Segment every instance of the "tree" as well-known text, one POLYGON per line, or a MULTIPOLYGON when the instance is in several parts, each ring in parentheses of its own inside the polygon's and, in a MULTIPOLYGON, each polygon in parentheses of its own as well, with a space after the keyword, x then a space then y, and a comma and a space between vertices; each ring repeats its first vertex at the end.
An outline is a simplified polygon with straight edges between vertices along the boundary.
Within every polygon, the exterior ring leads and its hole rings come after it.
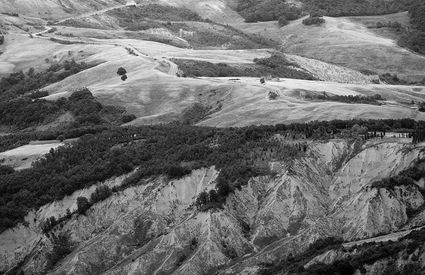
POLYGON ((187 169, 183 167, 179 166, 170 166, 167 171, 167 174, 170 179, 177 179, 181 178, 186 175, 190 173, 190 170, 187 169))
POLYGON ((47 269, 49 270, 53 268, 59 261, 72 252, 74 244, 71 240, 69 232, 62 232, 57 235, 52 235, 50 240, 51 240, 53 246, 51 251, 47 256, 47 269))
POLYGON ((210 191, 208 195, 208 198, 209 202, 218 202, 218 198, 219 200, 217 192, 215 189, 214 189, 210 190, 210 191))
POLYGON ((14 173, 14 169, 12 167, 4 165, 0 165, 0 175, 5 175, 14 173))
POLYGON ((124 81, 128 78, 125 74, 121 76, 121 80, 124 81))
POLYGON ((279 16, 278 23, 280 27, 286 26, 289 22, 286 18, 285 16, 281 16, 280 18, 279 16))
POLYGON ((84 214, 90 207, 89 201, 84 197, 78 197, 77 200, 77 210, 79 214, 84 214))
POLYGON ((90 203, 93 204, 106 199, 107 198, 112 195, 112 193, 111 189, 107 186, 100 186, 96 188, 95 192, 92 193, 90 197, 90 203))
POLYGON ((62 142, 66 139, 65 138, 63 135, 59 135, 56 139, 60 141, 61 142, 62 142))
POLYGON ((133 114, 127 114, 129 115, 124 115, 121 120, 123 123, 127 123, 132 121, 136 119, 137 117, 133 114))
POLYGON ((202 191, 204 192, 201 192, 198 196, 196 200, 196 204, 198 208, 199 208, 207 204, 208 202, 209 196, 207 192, 206 191, 202 191))
POLYGON ((127 71, 122 67, 120 67, 117 72, 118 75, 122 76, 127 74, 127 71))
POLYGON ((310 16, 309 18, 303 20, 302 23, 305 25, 320 25, 324 23, 325 23, 325 19, 321 17, 314 17, 310 16))

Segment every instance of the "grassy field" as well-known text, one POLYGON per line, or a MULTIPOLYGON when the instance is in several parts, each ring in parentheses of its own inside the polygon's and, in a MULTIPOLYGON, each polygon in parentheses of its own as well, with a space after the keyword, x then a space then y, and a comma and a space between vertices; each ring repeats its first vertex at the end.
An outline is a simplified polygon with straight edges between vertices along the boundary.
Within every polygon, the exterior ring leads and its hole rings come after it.
POLYGON ((413 109, 408 103, 413 100, 416 102, 425 100, 424 87, 376 85, 368 84, 368 78, 349 79, 354 73, 350 70, 309 59, 289 55, 290 59, 305 67, 310 71, 322 72, 325 81, 312 81, 288 79, 266 81, 266 85, 261 85, 258 78, 238 77, 239 80, 227 78, 180 78, 155 69, 165 60, 174 58, 200 60, 215 63, 253 64, 253 59, 271 56, 272 50, 196 50, 180 48, 155 42, 130 39, 84 39, 86 44, 75 44, 65 45, 38 38, 31 39, 24 36, 14 35, 6 46, 5 54, 0 55, 0 63, 20 69, 27 69, 31 66, 44 66, 46 59, 57 60, 74 57, 85 62, 97 62, 98 65, 45 88, 52 94, 46 98, 53 100, 68 95, 77 88, 88 87, 102 104, 122 106, 130 113, 136 114, 137 118, 132 124, 147 124, 173 121, 179 118, 186 109, 198 103, 215 111, 198 124, 213 126, 242 126, 254 124, 268 124, 354 118, 405 118, 424 119, 424 114, 413 109), (316 102, 304 98, 307 92, 322 93, 324 92, 337 95, 368 95, 381 94, 388 102, 382 106, 322 101, 316 102), (122 81, 116 73, 119 67, 125 67, 129 79, 122 81), (279 96, 274 100, 269 99, 269 92, 274 92, 279 96), (340 81, 350 83, 336 83, 328 80, 340 81))
MULTIPOLYGON (((241 23, 236 26, 247 32, 252 33, 261 34, 280 42, 282 51, 289 53, 312 58, 357 70, 370 70, 379 73, 383 73, 388 72, 397 73, 400 77, 411 80, 422 80, 425 76, 425 71, 423 70, 425 62, 425 57, 419 55, 411 52, 398 46, 395 40, 378 35, 361 23, 360 18, 352 19, 343 17, 339 18, 326 17, 326 23, 320 26, 306 26, 301 23, 302 19, 294 21, 282 28, 278 27, 276 22, 266 22, 251 24, 241 23)), ((398 14, 395 18, 403 17, 406 15, 398 14)), ((391 16, 386 16, 383 18, 391 18, 391 16)))
POLYGON ((64 144, 58 141, 53 141, 47 142, 34 142, 31 144, 26 145, 7 151, 0 153, 0 164, 10 166, 16 170, 20 170, 30 168, 32 163, 50 151, 50 149, 54 149, 64 144))
POLYGON ((128 7, 112 10, 105 13, 91 14, 89 16, 74 18, 59 22, 56 26, 59 28, 58 33, 72 34, 74 36, 112 38, 128 38, 154 41, 181 47, 189 47, 198 49, 203 48, 246 49, 270 47, 276 45, 271 41, 266 39, 262 39, 256 36, 248 35, 227 25, 215 23, 202 18, 188 9, 179 7, 165 7, 157 5, 147 5, 135 8, 128 7), (69 28, 64 30, 64 26, 69 28))

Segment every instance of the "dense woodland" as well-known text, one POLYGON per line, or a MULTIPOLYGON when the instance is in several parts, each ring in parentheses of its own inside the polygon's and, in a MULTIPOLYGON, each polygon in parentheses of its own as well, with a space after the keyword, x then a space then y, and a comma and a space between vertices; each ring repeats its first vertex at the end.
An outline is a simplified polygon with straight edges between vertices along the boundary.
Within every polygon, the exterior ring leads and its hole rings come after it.
MULTIPOLYGON (((22 72, 13 73, 8 76, 1 79, 0 82, 0 101, 4 102, 7 100, 15 99, 23 95, 29 95, 48 85, 62 80, 70 76, 92 67, 93 66, 83 62, 79 63, 74 60, 53 64, 45 71, 36 72, 33 68, 29 69, 26 73, 22 72)), ((42 97, 48 94, 40 94, 42 97)))
POLYGON ((285 0, 239 0, 236 10, 244 17, 246 22, 269 21, 275 20, 286 21, 298 19, 302 14, 302 10, 298 8, 291 4, 287 4, 285 0))
MULTIPOLYGON (((334 137, 347 137, 347 133, 358 133, 352 130, 359 127, 374 131, 415 130, 420 123, 407 119, 402 120, 342 121, 318 122, 299 124, 222 129, 187 126, 176 124, 159 126, 129 127, 111 127, 101 132, 85 135, 72 145, 66 145, 50 152, 30 169, 0 175, 0 231, 13 226, 22 221, 28 211, 71 194, 75 191, 117 175, 127 173, 139 167, 138 172, 125 183, 129 186, 138 184, 147 178, 166 174, 171 178, 177 178, 187 174, 196 168, 214 166, 221 171, 217 183, 217 196, 213 203, 220 205, 234 189, 244 185, 251 176, 270 174, 267 163, 272 160, 288 160, 302 156, 307 148, 301 144, 284 142, 273 138, 277 133, 287 137, 306 139, 326 139, 334 137)), ((209 200, 204 204, 210 204, 209 200)))
POLYGON ((421 54, 425 54, 425 2, 417 0, 412 5, 409 9, 409 14, 410 18, 411 28, 405 30, 402 36, 399 41, 399 44, 421 54))
POLYGON ((96 100, 88 89, 81 89, 73 93, 68 99, 62 98, 56 101, 49 101, 42 98, 48 95, 48 92, 39 90, 48 85, 60 81, 68 77, 91 67, 91 66, 84 63, 78 63, 73 60, 58 64, 51 65, 46 71, 37 72, 33 69, 28 70, 26 73, 22 72, 13 73, 7 77, 0 79, 0 125, 12 127, 16 129, 22 129, 47 123, 53 121, 59 116, 69 111, 73 116, 74 120, 72 124, 66 126, 72 128, 78 128, 112 123, 117 125, 135 118, 126 115, 124 110, 111 106, 103 106, 96 100))
POLYGON ((324 15, 329 16, 352 16, 373 15, 377 15, 388 14, 408 10, 412 2, 417 1, 417 0, 345 0, 302 0, 306 5, 305 9, 311 13, 324 15))
POLYGON ((314 17, 319 15, 334 16, 376 15, 393 13, 408 10, 411 4, 419 0, 354 0, 300 0, 304 3, 304 7, 296 7, 291 1, 283 0, 240 0, 236 9, 247 22, 267 21, 276 20, 292 20, 297 19, 306 14, 312 14, 314 17))

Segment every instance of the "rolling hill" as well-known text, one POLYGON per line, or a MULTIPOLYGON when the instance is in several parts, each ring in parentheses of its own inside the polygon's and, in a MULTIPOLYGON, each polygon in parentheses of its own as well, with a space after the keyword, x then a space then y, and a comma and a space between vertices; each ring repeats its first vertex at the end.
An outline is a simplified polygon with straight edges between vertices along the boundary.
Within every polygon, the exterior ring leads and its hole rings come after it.
POLYGON ((5 0, 0 3, 0 26, 5 34, 0 50, 0 241, 0 274, 185 274, 250 274, 364 274, 425 274, 425 81, 425 57, 396 44, 409 30, 418 31, 419 16, 411 20, 406 8, 409 1, 379 0, 336 1, 290 0, 87 0, 5 0), (309 13, 323 14, 324 23, 308 26, 302 23, 309 13))

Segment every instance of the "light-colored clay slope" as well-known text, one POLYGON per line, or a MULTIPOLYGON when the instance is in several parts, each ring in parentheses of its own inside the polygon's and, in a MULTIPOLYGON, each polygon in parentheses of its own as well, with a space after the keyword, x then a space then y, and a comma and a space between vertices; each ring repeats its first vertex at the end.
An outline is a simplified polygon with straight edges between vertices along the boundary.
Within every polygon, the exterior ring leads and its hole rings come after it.
MULTIPOLYGON (((401 191, 370 188, 372 181, 392 175, 394 171, 408 168, 423 149, 423 145, 413 145, 389 139, 369 141, 358 149, 351 141, 339 140, 310 143, 305 157, 273 164, 276 176, 258 177, 250 180, 248 184, 229 196, 224 209, 205 212, 197 211, 193 204, 200 191, 213 189, 218 172, 214 167, 200 169, 179 180, 168 180, 162 177, 150 180, 146 184, 129 188, 91 207, 85 215, 74 216, 56 231, 71 231, 72 240, 79 245, 52 270, 52 274, 158 274, 163 273, 193 275, 202 274, 207 269, 220 267, 223 274, 243 274, 249 270, 257 270, 260 263, 282 259, 290 254, 294 255, 306 249, 312 241, 330 236, 343 237, 346 241, 355 240, 362 236, 373 237, 398 231, 405 221, 407 207, 418 208, 424 199, 418 189, 401 187, 401 191), (362 185, 368 188, 354 189, 350 192, 344 189, 334 198, 334 185, 354 185, 363 178, 368 178, 362 185), (357 159, 362 159, 372 168, 365 171, 357 159), (347 207, 340 208, 335 202, 343 202, 347 207), (345 171, 351 171, 350 177, 344 177, 345 171), (370 174, 365 177, 363 170, 370 174), (357 208, 365 210, 353 212, 357 208), (377 213, 382 213, 378 220, 377 213), (366 222, 375 219, 374 223, 366 222)), ((70 198, 47 205, 28 215, 29 226, 21 225, 0 235, 2 265, 0 271, 10 267, 25 258, 22 269, 37 274, 42 273, 45 258, 51 244, 38 228, 39 222, 53 215, 59 217, 65 213, 65 208, 75 209, 76 196, 89 196, 93 189, 75 192, 70 198)), ((103 183, 111 186, 120 185, 125 176, 103 183)))

